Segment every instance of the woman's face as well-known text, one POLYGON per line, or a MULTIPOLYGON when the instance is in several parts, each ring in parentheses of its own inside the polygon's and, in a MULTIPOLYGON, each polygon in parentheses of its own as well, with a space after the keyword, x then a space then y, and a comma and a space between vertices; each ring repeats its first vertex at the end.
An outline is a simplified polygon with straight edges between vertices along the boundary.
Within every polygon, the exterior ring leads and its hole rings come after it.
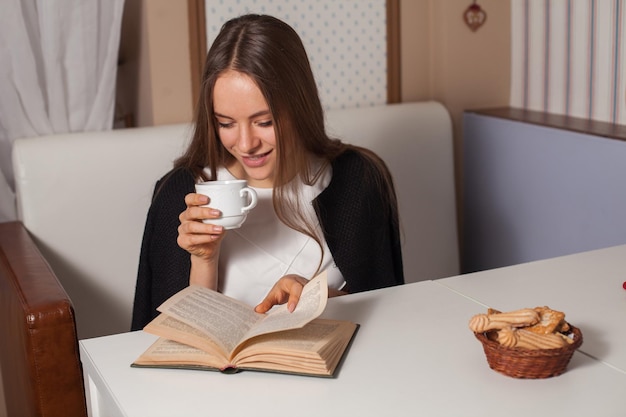
POLYGON ((232 70, 228 70, 217 78, 213 94, 214 112, 217 120, 219 136, 222 144, 236 160, 233 164, 227 167, 234 176, 241 179, 246 179, 251 186, 263 188, 269 188, 273 186, 276 167, 276 140, 272 115, 262 93, 255 83, 249 76, 232 70))

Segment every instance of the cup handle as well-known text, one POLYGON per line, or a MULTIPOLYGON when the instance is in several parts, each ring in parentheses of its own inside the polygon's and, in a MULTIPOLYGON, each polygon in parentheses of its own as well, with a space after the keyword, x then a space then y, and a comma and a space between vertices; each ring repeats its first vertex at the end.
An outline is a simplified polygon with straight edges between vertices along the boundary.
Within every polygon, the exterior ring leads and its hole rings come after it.
POLYGON ((245 187, 240 190, 240 196, 243 198, 245 194, 248 194, 250 201, 250 203, 246 206, 241 209, 241 213, 246 213, 252 209, 256 206, 258 200, 256 192, 252 189, 248 187, 245 187))

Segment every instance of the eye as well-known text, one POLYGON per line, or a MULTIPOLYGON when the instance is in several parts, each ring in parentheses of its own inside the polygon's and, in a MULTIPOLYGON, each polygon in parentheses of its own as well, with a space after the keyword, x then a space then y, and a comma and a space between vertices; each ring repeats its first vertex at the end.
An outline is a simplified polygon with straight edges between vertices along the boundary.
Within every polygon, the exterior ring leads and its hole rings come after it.
POLYGON ((260 121, 256 123, 259 127, 271 127, 273 125, 273 121, 272 120, 269 120, 265 121, 260 121))
POLYGON ((221 129, 227 129, 232 127, 233 126, 233 122, 223 122, 217 121, 218 127, 221 129))

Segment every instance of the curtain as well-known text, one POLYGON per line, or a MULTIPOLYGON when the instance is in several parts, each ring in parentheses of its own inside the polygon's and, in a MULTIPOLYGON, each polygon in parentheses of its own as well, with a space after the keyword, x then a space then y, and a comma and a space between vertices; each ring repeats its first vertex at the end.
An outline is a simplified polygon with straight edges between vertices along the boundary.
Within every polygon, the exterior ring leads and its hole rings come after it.
POLYGON ((512 43, 511 106, 521 108, 617 124, 626 124, 626 106, 624 100, 626 81, 624 74, 626 66, 626 15, 624 11, 626 0, 520 0, 511 2, 512 43))
POLYGON ((107 130, 113 127, 118 52, 124 0, 2 0, 2 10, 0 14, 0 222, 16 219, 13 170, 11 160, 12 143, 18 138, 79 131, 107 130))

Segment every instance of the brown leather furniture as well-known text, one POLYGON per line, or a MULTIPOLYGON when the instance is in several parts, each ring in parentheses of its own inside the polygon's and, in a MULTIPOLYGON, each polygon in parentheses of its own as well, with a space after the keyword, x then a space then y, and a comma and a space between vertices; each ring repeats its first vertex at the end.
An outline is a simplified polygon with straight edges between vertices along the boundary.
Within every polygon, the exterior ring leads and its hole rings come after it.
POLYGON ((0 357, 7 416, 23 416, 60 417, 87 416, 82 371, 79 354, 75 320, 73 307, 70 299, 21 222, 0 223, 0 357))

